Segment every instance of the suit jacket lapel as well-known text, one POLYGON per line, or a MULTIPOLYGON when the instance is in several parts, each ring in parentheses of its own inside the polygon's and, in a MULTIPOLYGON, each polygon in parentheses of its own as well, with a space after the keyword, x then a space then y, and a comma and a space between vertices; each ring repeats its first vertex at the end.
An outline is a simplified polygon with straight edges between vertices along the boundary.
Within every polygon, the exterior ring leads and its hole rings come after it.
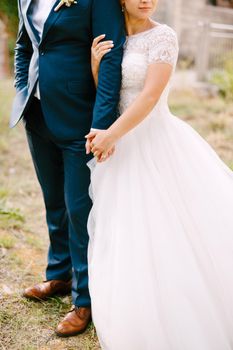
POLYGON ((54 9, 60 1, 61 0, 56 0, 44 24, 44 26, 41 39, 37 31, 33 25, 32 19, 30 13, 30 7, 32 3, 32 0, 21 0, 22 7, 25 19, 25 24, 27 28, 27 30, 32 41, 37 45, 41 43, 44 39, 48 32, 51 27, 59 17, 62 11, 62 7, 59 11, 55 12, 54 9))
POLYGON ((59 17, 62 12, 62 7, 59 11, 55 12, 54 10, 57 5, 60 1, 61 0, 57 0, 53 6, 44 24, 44 26, 41 41, 42 42, 45 38, 49 30, 59 17))
POLYGON ((31 39, 33 43, 37 45, 39 41, 39 36, 36 30, 32 24, 31 17, 28 13, 32 0, 21 0, 21 8, 24 19, 24 21, 28 34, 31 39))

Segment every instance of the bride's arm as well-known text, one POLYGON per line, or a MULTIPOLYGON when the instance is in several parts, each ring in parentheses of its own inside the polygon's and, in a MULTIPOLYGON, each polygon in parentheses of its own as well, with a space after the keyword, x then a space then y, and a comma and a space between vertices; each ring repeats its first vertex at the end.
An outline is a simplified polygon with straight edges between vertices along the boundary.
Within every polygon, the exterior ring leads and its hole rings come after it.
POLYGON ((125 111, 107 130, 101 131, 93 131, 85 137, 94 139, 92 145, 92 151, 99 161, 101 158, 101 154, 106 154, 111 147, 124 135, 134 128, 145 119, 155 106, 168 82, 173 69, 171 64, 166 63, 154 63, 149 65, 143 90, 141 92, 130 106, 125 111))
POLYGON ((112 125, 108 130, 113 136, 117 140, 127 133, 136 126, 144 120, 156 105, 162 93, 168 82, 172 72, 172 65, 165 63, 156 63, 149 65, 145 82, 143 90, 141 92, 134 101, 116 121, 112 125))
POLYGON ((91 51, 91 64, 92 72, 96 87, 98 86, 98 77, 100 65, 100 63, 104 55, 105 56, 114 46, 113 41, 100 41, 105 38, 105 34, 102 34, 94 39, 92 44, 91 51))

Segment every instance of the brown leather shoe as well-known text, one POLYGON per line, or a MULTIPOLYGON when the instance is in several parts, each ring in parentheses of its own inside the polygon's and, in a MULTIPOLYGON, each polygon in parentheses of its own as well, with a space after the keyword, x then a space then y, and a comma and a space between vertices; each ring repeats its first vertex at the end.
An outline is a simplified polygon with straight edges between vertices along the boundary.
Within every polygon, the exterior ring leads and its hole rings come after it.
POLYGON ((33 300, 37 300, 37 301, 41 300, 45 300, 50 297, 56 295, 65 295, 70 293, 71 291, 71 286, 72 282, 71 280, 67 282, 66 281, 58 280, 52 280, 48 281, 44 281, 43 283, 37 284, 35 286, 25 289, 23 293, 23 297, 33 300))
POLYGON ((76 307, 72 309, 58 325, 55 331, 56 334, 61 337, 65 337, 74 336, 83 333, 87 328, 91 319, 91 307, 76 307))

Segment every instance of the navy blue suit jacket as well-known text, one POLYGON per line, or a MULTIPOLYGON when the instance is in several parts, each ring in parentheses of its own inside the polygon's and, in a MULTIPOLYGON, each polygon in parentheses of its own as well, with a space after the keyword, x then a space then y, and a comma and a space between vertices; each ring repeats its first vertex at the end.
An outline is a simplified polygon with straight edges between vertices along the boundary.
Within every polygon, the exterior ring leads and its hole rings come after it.
POLYGON ((117 116, 117 110, 121 80, 121 63, 125 38, 124 19, 118 0, 79 0, 70 7, 63 6, 58 12, 54 11, 55 6, 60 2, 57 0, 45 23, 41 40, 31 21, 31 6, 32 0, 19 0, 19 29, 15 51, 15 85, 17 92, 13 105, 10 123, 11 128, 24 116, 29 106, 35 91, 36 83, 39 79, 42 110, 48 127, 53 135, 62 140, 81 139, 91 128, 106 129, 113 123, 117 116), (96 92, 91 71, 91 46, 93 38, 104 33, 106 34, 106 39, 113 39, 115 47, 103 59, 100 66, 98 87, 96 92))

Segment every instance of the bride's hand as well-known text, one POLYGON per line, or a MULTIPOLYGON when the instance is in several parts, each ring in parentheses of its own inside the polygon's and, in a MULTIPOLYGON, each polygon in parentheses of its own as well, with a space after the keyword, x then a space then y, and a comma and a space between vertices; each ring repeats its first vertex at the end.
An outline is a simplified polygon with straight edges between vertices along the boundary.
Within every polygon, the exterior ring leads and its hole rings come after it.
POLYGON ((96 131, 91 131, 88 135, 84 136, 91 141, 90 148, 91 146, 91 151, 96 158, 98 162, 101 162, 105 160, 111 155, 114 153, 116 140, 111 133, 107 130, 98 130, 96 131))
POLYGON ((110 52, 113 47, 114 46, 113 41, 109 40, 110 41, 100 41, 104 39, 105 35, 106 34, 102 34, 94 39, 92 44, 91 51, 91 64, 93 76, 97 86, 98 79, 98 75, 100 63, 103 57, 109 52, 110 52))

